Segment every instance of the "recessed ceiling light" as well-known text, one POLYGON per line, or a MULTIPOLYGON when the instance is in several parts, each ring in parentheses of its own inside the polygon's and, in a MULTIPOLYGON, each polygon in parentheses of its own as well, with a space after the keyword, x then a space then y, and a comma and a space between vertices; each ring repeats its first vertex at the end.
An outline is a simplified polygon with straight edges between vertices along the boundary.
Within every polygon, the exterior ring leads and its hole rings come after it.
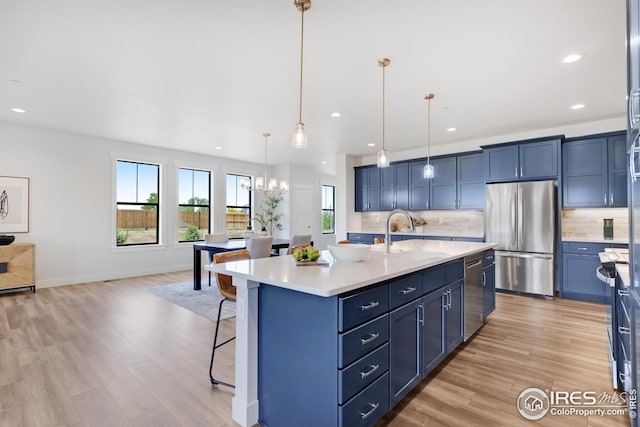
POLYGON ((215 146, 214 148, 217 150, 221 150, 223 148, 220 146, 215 146))
POLYGON ((331 115, 331 117, 337 118, 341 116, 341 113, 336 111, 337 112, 333 112, 329 115, 331 115))
POLYGON ((451 128, 447 128, 447 132, 455 132, 457 129, 454 127, 449 127, 451 128))
POLYGON ((586 106, 583 104, 575 104, 570 107, 570 108, 574 110, 576 110, 584 108, 586 106))
POLYGON ((12 110, 11 111, 18 113, 26 113, 26 110, 22 109, 23 108, 14 107, 10 109, 12 110))
POLYGON ((370 147, 374 147, 375 145, 375 143, 368 143, 367 145, 370 147))
POLYGON ((327 163, 327 161, 321 161, 321 164, 326 165, 327 163))
POLYGON ((565 63, 570 63, 575 62, 581 59, 582 58, 582 54, 576 54, 578 53, 574 54, 571 54, 563 58, 562 62, 565 63))

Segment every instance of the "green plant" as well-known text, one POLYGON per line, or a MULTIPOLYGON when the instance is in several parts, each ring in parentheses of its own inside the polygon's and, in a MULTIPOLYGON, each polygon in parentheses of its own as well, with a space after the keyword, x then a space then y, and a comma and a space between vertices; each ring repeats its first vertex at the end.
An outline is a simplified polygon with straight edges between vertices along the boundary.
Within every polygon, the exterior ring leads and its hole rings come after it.
POLYGON ((322 232, 325 233, 333 233, 334 231, 334 216, 332 211, 330 212, 323 212, 322 215, 322 232))
POLYGON ((281 230, 283 229, 283 225, 279 222, 283 215, 277 212, 278 207, 284 198, 280 192, 271 192, 266 194, 261 203, 261 212, 255 214, 255 218, 261 225, 262 227, 266 228, 269 235, 273 235, 274 229, 281 230))
POLYGON ((185 240, 189 241, 193 241, 200 240, 201 238, 199 230, 195 225, 191 224, 189 224, 186 230, 185 235, 185 240))
POLYGON ((117 232, 116 239, 117 245, 122 245, 126 243, 128 236, 128 230, 124 230, 119 229, 117 232))
POLYGON ((413 225, 416 226, 422 226, 427 224, 427 221, 421 217, 414 217, 413 219, 412 217, 413 225))

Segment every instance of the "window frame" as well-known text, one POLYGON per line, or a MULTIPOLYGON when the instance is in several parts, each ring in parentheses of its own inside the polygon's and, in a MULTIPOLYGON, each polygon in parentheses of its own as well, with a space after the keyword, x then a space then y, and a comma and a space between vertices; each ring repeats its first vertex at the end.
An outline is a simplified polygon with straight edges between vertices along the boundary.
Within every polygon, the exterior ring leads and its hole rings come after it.
MULTIPOLYGON (((228 194, 225 194, 225 226, 226 224, 226 218, 228 213, 228 209, 231 208, 245 210, 243 209, 248 209, 248 225, 251 226, 251 221, 253 209, 253 196, 251 191, 247 190, 248 192, 248 199, 249 203, 248 207, 244 206, 232 205, 228 205, 227 203, 229 196, 228 194)), ((225 172, 225 191, 228 187, 228 180, 229 176, 235 176, 237 181, 237 185, 239 185, 240 179, 243 178, 247 178, 250 185, 253 183, 253 178, 252 176, 239 173, 229 172, 225 172)), ((236 237, 229 237, 229 230, 225 227, 226 233, 229 239, 232 240, 242 239, 242 236, 236 237)), ((235 197, 236 202, 238 201, 237 193, 235 197)))
POLYGON ((118 156, 115 159, 114 166, 115 170, 114 177, 114 184, 115 212, 114 218, 115 232, 115 247, 119 248, 147 246, 151 245, 156 246, 160 245, 161 221, 160 208, 161 210, 161 181, 162 165, 160 162, 156 162, 141 160, 133 160, 118 156), (118 226, 118 206, 155 206, 155 214, 156 226, 155 241, 153 242, 118 244, 117 239, 119 227, 118 226), (131 163, 136 165, 136 186, 135 190, 136 198, 136 202, 124 201, 118 201, 118 165, 120 162, 125 163, 131 163), (139 165, 143 165, 152 166, 157 168, 156 175, 156 190, 157 198, 155 203, 143 202, 137 201, 138 195, 139 173, 138 169, 139 165))
POLYGON ((321 189, 321 230, 323 235, 335 234, 335 189, 335 185, 322 184, 321 189), (332 230, 325 232, 324 225, 324 216, 325 212, 331 212, 332 216, 332 230), (324 206, 325 196, 325 188, 331 188, 332 195, 331 208, 327 208, 324 206))
POLYGON ((212 198, 212 171, 194 167, 188 167, 178 166, 177 169, 177 210, 176 223, 177 239, 178 243, 184 243, 204 241, 204 234, 211 234, 212 214, 212 206, 211 202, 212 198), (206 208, 208 213, 208 218, 207 231, 203 234, 201 239, 195 240, 180 240, 180 230, 179 223, 180 209, 184 207, 189 208, 193 208, 195 213, 195 208, 206 208), (195 199, 194 188, 195 172, 200 172, 208 174, 207 185, 208 204, 204 205, 198 204, 186 204, 180 203, 180 190, 181 186, 180 177, 180 172, 183 170, 192 172, 191 179, 191 199, 195 199))

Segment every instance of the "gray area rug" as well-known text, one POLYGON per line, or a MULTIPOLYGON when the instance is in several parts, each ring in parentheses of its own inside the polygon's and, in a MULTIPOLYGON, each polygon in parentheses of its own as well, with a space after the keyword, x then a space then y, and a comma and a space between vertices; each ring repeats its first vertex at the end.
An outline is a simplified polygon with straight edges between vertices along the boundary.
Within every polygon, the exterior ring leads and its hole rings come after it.
MULTIPOLYGON (((149 292, 175 304, 179 305, 202 316, 215 321, 217 316, 218 307, 220 302, 223 298, 214 281, 210 288, 206 282, 201 284, 201 291, 193 291, 193 281, 187 281, 168 285, 164 285, 146 288, 149 292)), ((225 301, 222 307, 221 320, 235 316, 235 302, 225 301)))

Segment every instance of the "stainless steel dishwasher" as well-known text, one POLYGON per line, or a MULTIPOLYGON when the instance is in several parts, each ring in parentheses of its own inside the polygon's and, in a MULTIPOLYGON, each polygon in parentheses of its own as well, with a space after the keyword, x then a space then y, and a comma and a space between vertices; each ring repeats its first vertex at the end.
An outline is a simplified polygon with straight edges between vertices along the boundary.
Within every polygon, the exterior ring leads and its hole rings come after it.
POLYGON ((478 253, 465 258, 464 285, 464 340, 465 342, 483 325, 483 296, 482 273, 482 253, 478 253))

